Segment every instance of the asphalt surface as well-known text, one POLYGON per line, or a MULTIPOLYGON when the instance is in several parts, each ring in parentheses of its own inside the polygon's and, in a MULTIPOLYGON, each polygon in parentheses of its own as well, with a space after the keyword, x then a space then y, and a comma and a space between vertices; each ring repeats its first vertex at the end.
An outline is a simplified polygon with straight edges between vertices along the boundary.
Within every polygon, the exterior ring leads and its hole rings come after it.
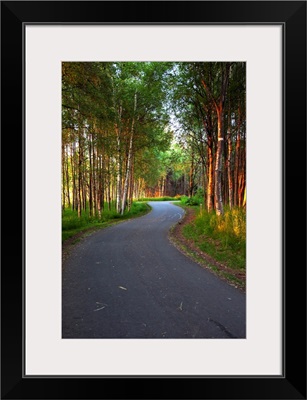
POLYGON ((168 241, 168 230, 182 218, 184 211, 176 205, 166 202, 151 202, 152 211, 147 215, 115 225, 94 233, 75 246, 71 256, 63 263, 62 272, 62 338, 232 338, 246 338, 245 324, 246 320, 246 298, 244 293, 222 280, 181 253, 168 241))

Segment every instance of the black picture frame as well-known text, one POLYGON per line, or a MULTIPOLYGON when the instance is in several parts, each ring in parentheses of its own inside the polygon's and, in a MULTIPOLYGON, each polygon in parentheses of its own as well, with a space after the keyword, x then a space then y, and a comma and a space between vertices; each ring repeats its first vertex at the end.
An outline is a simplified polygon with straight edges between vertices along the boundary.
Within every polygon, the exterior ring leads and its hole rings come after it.
POLYGON ((1 211, 2 215, 1 319, 1 398, 6 399, 199 399, 306 399, 306 188, 306 1, 135 1, 1 1, 1 81, 2 103, 1 107, 2 179, 1 211), (283 199, 283 309, 284 313, 283 352, 283 375, 279 377, 273 376, 197 376, 183 377, 179 376, 89 377, 66 376, 60 377, 23 377, 24 353, 24 276, 25 216, 24 111, 24 95, 23 68, 24 59, 23 28, 26 23, 47 23, 158 24, 282 24, 284 31, 284 82, 283 199), (16 240, 17 231, 22 239, 16 240), (15 250, 19 246, 19 255, 15 250))

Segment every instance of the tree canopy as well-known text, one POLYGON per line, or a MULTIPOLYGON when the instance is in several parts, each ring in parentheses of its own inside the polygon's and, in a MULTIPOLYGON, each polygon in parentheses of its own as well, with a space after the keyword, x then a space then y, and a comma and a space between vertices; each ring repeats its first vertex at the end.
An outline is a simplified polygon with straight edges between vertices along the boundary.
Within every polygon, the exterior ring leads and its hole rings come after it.
POLYGON ((133 200, 144 197, 186 195, 191 197, 201 189, 204 203, 209 211, 214 210, 219 214, 223 213, 223 205, 244 207, 246 202, 246 115, 245 106, 246 76, 245 63, 240 62, 62 62, 62 205, 77 210, 80 217, 85 209, 92 215, 101 215, 103 210, 115 204, 118 213, 123 213, 130 208, 133 200))

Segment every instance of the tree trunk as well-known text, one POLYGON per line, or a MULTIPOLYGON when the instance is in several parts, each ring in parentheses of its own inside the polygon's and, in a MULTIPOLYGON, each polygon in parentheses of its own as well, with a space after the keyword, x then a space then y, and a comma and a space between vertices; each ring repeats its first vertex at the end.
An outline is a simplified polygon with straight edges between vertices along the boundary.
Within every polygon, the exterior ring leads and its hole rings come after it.
POLYGON ((243 202, 242 206, 245 207, 246 207, 246 185, 245 183, 244 195, 243 202))
POLYGON ((213 181, 214 183, 213 174, 213 144, 212 135, 208 136, 208 169, 207 167, 208 172, 208 176, 207 195, 207 209, 210 213, 213 209, 213 181))
POLYGON ((116 210, 119 214, 121 211, 121 184, 122 180, 121 169, 121 130, 119 124, 120 126, 121 120, 122 109, 120 106, 119 113, 119 120, 117 128, 117 166, 116 187, 116 210))
POLYGON ((67 151, 68 147, 67 145, 66 154, 66 175, 67 195, 68 205, 69 209, 71 207, 70 192, 70 187, 69 170, 69 164, 68 149, 67 151))
POLYGON ((108 157, 107 166, 108 169, 107 174, 108 178, 107 193, 108 208, 109 212, 111 210, 112 198, 111 194, 112 188, 111 179, 110 162, 110 157, 108 157))
POLYGON ((121 208, 121 214, 123 215, 125 210, 127 206, 126 202, 127 202, 128 189, 130 177, 131 169, 132 154, 133 148, 133 132, 132 130, 129 142, 129 146, 127 162, 125 178, 123 192, 121 208))
POLYGON ((193 197, 194 193, 194 173, 195 175, 194 166, 194 152, 192 152, 191 159, 190 171, 189 176, 189 196, 190 198, 193 197))
POLYGON ((97 177, 96 154, 96 146, 97 145, 93 144, 93 173, 92 177, 93 181, 92 185, 93 191, 92 199, 93 205, 93 215, 96 216, 97 214, 97 177))
POLYGON ((218 138, 216 155, 215 168, 215 207, 217 216, 223 215, 224 211, 223 207, 222 190, 222 156, 224 139, 223 134, 223 118, 222 107, 217 111, 218 123, 218 138))
POLYGON ((73 204, 73 210, 77 210, 77 196, 76 179, 76 175, 75 170, 76 172, 75 163, 75 141, 73 141, 73 142, 71 145, 71 160, 72 178, 72 192, 73 200, 72 198, 73 204))
POLYGON ((228 184, 228 196, 229 208, 232 209, 233 207, 233 187, 232 168, 232 164, 231 160, 232 152, 232 147, 231 128, 231 115, 229 115, 228 118, 228 134, 227 132, 228 140, 228 150, 227 154, 228 184))
POLYGON ((234 181, 234 204, 235 206, 239 206, 239 183, 240 163, 240 157, 241 137, 241 116, 240 107, 239 105, 238 114, 238 118, 237 135, 236 139, 235 156, 235 160, 234 181))
POLYGON ((128 212, 129 210, 130 212, 133 201, 134 186, 134 162, 133 160, 132 164, 129 187, 130 188, 129 193, 128 208, 128 212))
POLYGON ((101 217, 101 213, 104 209, 104 201, 105 193, 104 187, 105 189, 105 184, 103 168, 103 155, 102 153, 99 157, 99 203, 100 215, 101 217))
POLYGON ((211 103, 214 107, 216 111, 218 128, 216 157, 215 166, 215 206, 217 215, 221 215, 224 211, 223 208, 222 185, 222 168, 223 146, 224 140, 223 129, 224 107, 225 101, 229 78, 229 74, 231 63, 226 63, 226 66, 222 62, 221 67, 221 86, 220 95, 218 101, 215 97, 210 88, 204 80, 201 80, 209 99, 211 103))
POLYGON ((65 154, 64 147, 65 149, 63 142, 62 143, 62 209, 64 212, 65 206, 65 199, 66 195, 65 190, 66 185, 65 178, 65 154))
POLYGON ((78 152, 78 210, 78 216, 81 217, 82 211, 82 149, 80 127, 79 125, 79 129, 78 144, 79 145, 78 152))
POLYGON ((127 205, 126 206, 128 192, 128 188, 130 177, 132 163, 133 147, 134 128, 135 122, 135 115, 137 104, 137 93, 135 93, 134 98, 134 105, 133 116, 131 126, 131 133, 130 137, 128 155, 126 172, 124 186, 122 201, 121 214, 123 215, 127 205))
POLYGON ((89 136, 89 215, 92 216, 93 216, 93 192, 92 194, 93 188, 93 176, 92 157, 92 134, 90 138, 89 136))

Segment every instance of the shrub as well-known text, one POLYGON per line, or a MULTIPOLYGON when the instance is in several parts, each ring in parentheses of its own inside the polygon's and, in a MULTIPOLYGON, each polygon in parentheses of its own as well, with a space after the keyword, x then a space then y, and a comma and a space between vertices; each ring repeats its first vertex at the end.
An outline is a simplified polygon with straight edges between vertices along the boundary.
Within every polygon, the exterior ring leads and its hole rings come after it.
POLYGON ((185 196, 181 196, 181 202, 183 205, 196 206, 197 206, 203 203, 203 198, 196 196, 191 197, 185 196))

